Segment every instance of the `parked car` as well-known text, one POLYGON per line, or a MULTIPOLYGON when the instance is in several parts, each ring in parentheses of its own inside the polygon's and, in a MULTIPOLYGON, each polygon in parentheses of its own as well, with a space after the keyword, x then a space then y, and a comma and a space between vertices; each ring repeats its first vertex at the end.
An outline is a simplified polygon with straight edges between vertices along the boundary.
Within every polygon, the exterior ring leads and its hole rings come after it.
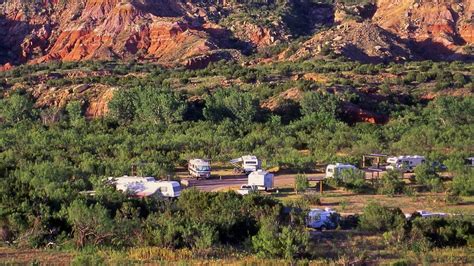
POLYGON ((333 229, 337 228, 340 218, 339 214, 335 211, 329 208, 324 208, 326 209, 311 209, 307 216, 306 223, 307 227, 320 230, 333 229))
POLYGON ((254 185, 250 185, 244 184, 245 185, 241 185, 240 189, 236 191, 238 194, 245 195, 252 193, 258 192, 258 187, 254 185))

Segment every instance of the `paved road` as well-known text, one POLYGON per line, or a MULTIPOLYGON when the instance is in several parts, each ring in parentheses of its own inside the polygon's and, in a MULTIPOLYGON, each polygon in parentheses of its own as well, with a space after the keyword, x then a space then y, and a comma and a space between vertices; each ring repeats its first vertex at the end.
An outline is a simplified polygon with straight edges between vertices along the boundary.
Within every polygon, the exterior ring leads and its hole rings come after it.
MULTIPOLYGON (((243 184, 247 184, 247 176, 243 175, 224 175, 220 178, 202 179, 199 180, 191 179, 188 180, 190 187, 195 187, 203 191, 217 191, 231 189, 237 189, 243 184)), ((275 175, 274 186, 277 187, 284 187, 293 186, 296 174, 279 174, 275 175)), ((319 173, 317 174, 308 174, 308 177, 323 177, 324 174, 319 173)))
MULTIPOLYGON (((243 175, 236 175, 229 170, 219 171, 219 175, 214 177, 210 179, 202 179, 198 180, 194 179, 188 179, 189 185, 191 187, 195 187, 203 191, 219 191, 233 189, 237 189, 243 184, 247 184, 247 176, 243 175)), ((276 174, 274 186, 278 188, 279 187, 293 187, 295 178, 297 174, 294 173, 284 174, 276 174)), ((370 180, 371 178, 379 178, 386 172, 381 172, 378 177, 376 173, 372 176, 371 172, 366 172, 366 179, 370 180)), ((306 175, 310 178, 323 178, 325 174, 323 173, 310 173, 306 175)), ((404 178, 409 178, 410 174, 404 174, 404 178)), ((188 175, 184 173, 179 173, 183 177, 188 175)))

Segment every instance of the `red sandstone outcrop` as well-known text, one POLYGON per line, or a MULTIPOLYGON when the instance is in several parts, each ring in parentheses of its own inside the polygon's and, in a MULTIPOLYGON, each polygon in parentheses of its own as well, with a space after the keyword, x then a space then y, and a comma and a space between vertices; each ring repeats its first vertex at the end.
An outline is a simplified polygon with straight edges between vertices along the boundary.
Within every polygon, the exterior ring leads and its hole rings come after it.
POLYGON ((440 53, 447 54, 454 52, 463 53, 462 45, 470 44, 474 44, 474 2, 470 0, 462 0, 458 1, 448 0, 427 1, 403 0, 377 0, 377 10, 373 17, 373 21, 381 27, 404 39, 412 40, 418 43, 428 56, 432 56, 440 53))

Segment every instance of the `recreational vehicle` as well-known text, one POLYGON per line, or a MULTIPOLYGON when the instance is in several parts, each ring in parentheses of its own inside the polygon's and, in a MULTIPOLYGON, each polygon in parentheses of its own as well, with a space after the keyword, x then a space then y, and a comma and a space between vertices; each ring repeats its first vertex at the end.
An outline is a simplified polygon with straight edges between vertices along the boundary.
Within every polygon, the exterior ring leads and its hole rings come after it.
POLYGON ((229 162, 236 167, 234 170, 240 172, 249 173, 261 169, 261 161, 255 156, 251 155, 247 155, 239 158, 234 159, 229 162))
POLYGON ((420 156, 417 155, 413 156, 408 156, 390 157, 386 160, 389 165, 385 168, 388 170, 396 170, 404 172, 413 172, 416 167, 417 166, 425 162, 426 161, 424 156, 420 156))
POLYGON ((175 198, 180 196, 181 190, 181 186, 179 182, 173 181, 157 181, 152 177, 138 177, 125 176, 121 177, 115 177, 107 179, 115 186, 117 190, 128 194, 133 197, 156 197, 175 198))
POLYGON ((189 161, 188 168, 189 174, 197 179, 202 178, 210 178, 211 174, 211 170, 210 163, 208 160, 198 159, 193 159, 189 161))
POLYGON ((354 170, 358 168, 353 165, 349 164, 335 163, 337 164, 329 164, 326 168, 326 173, 325 178, 330 178, 339 177, 340 173, 345 170, 354 170))
POLYGON ((339 215, 334 210, 327 208, 323 209, 311 209, 306 219, 306 223, 307 227, 308 227, 320 230, 331 229, 335 229, 337 226, 339 222, 339 215))
POLYGON ((263 170, 256 170, 258 171, 251 172, 248 177, 248 185, 255 186, 260 190, 268 190, 273 189, 274 183, 274 176, 273 174, 263 170))

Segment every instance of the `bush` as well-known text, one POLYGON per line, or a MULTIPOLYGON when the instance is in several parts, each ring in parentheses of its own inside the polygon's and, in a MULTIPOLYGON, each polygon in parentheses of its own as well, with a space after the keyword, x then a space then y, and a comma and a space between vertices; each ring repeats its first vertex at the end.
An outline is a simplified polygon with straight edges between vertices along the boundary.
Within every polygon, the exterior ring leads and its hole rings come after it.
POLYGON ((441 248, 450 246, 453 247, 467 245, 470 238, 474 233, 474 220, 470 217, 460 217, 438 218, 425 218, 417 217, 412 222, 412 228, 409 234, 411 238, 420 238, 420 236, 430 243, 430 247, 437 247, 441 248))
POLYGON ((71 265, 76 266, 99 266, 106 265, 105 260, 103 257, 95 253, 87 252, 83 252, 71 259, 71 265))
POLYGON ((426 162, 419 165, 415 168, 415 180, 417 184, 424 185, 431 191, 436 192, 441 192, 443 189, 443 185, 439 175, 437 174, 435 170, 431 165, 430 163, 426 162))
POLYGON ((315 193, 308 193, 303 195, 303 200, 309 204, 310 205, 321 205, 321 199, 320 195, 319 195, 315 193))
POLYGON ((292 259, 301 255, 306 252, 309 239, 309 234, 302 225, 296 226, 290 225, 286 226, 282 226, 277 223, 275 217, 266 217, 261 223, 260 229, 257 235, 252 238, 252 246, 258 257, 271 258, 279 258, 292 259))
POLYGON ((399 208, 392 208, 386 207, 374 202, 370 202, 364 209, 360 219, 359 225, 362 229, 370 231, 380 232, 384 232, 392 230, 398 227, 404 226, 406 222, 405 216, 399 208))
POLYGON ((338 185, 355 192, 358 193, 364 193, 370 192, 372 191, 372 187, 366 182, 365 177, 365 172, 361 170, 357 169, 348 169, 338 172, 337 177, 333 178, 336 179, 338 185))
POLYGON ((378 193, 385 195, 393 196, 396 194, 402 194, 404 190, 404 187, 405 183, 398 177, 400 177, 400 173, 396 171, 389 171, 383 175, 380 186, 378 189, 378 193))
POLYGON ((68 216, 68 220, 72 226, 76 245, 81 248, 88 244, 98 245, 108 241, 114 236, 113 229, 114 231, 114 225, 108 214, 108 210, 99 204, 88 206, 82 201, 76 200, 71 204, 67 210, 68 216))
POLYGON ((295 187, 296 193, 300 192, 304 192, 309 186, 309 182, 307 176, 303 174, 298 174, 295 178, 295 187))

